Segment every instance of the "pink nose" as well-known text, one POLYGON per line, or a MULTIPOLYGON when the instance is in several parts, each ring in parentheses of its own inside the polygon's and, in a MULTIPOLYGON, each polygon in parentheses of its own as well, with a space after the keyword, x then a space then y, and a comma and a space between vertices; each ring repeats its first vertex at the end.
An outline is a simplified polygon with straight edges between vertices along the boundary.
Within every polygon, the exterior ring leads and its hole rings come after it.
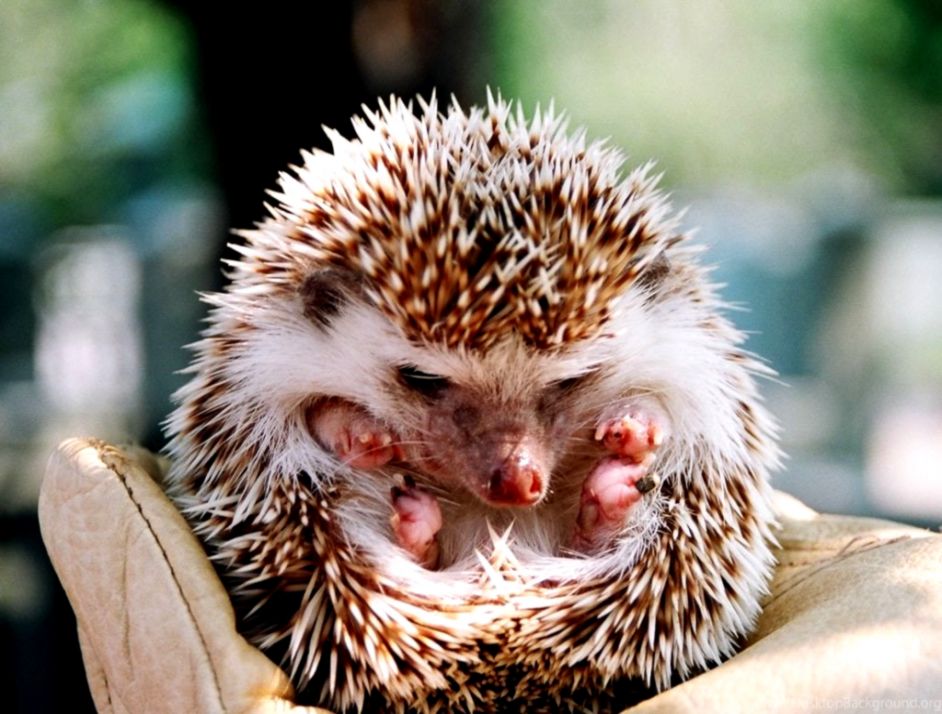
POLYGON ((485 500, 495 505, 510 506, 530 506, 540 501, 544 493, 544 476, 542 468, 537 464, 529 450, 518 446, 503 463, 492 472, 486 487, 485 500))

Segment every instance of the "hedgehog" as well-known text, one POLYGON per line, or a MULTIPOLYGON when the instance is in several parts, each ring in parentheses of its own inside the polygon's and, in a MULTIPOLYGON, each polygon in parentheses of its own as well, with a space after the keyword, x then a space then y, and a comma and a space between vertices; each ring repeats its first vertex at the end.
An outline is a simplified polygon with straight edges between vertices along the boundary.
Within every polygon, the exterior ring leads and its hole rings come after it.
POLYGON ((485 108, 391 99, 353 119, 353 139, 326 128, 333 150, 303 152, 303 164, 281 174, 265 219, 240 235, 224 292, 204 295, 210 317, 167 425, 171 463, 167 488, 201 540, 231 593, 241 633, 289 672, 300 700, 344 711, 607 711, 711 667, 735 651, 757 616, 773 563, 769 475, 779 461, 774 422, 764 409, 754 380, 771 370, 743 348, 744 337, 725 316, 727 310, 650 164, 628 171, 619 149, 569 130, 565 116, 537 108, 532 117, 489 91, 485 108))

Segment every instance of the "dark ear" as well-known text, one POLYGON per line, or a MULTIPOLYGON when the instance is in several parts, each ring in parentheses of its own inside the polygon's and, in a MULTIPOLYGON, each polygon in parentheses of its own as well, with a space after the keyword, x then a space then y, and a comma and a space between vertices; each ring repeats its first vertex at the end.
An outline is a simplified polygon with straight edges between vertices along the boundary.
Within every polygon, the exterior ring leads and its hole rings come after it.
POLYGON ((665 255, 662 253, 652 260, 638 276, 635 280, 635 286, 644 289, 652 296, 657 292, 668 276, 671 272, 672 268, 671 263, 665 255))
POLYGON ((324 268, 313 271, 305 277, 299 289, 299 295, 305 317, 319 327, 327 327, 332 320, 353 297, 361 293, 359 282, 353 274, 346 271, 333 268, 324 268))

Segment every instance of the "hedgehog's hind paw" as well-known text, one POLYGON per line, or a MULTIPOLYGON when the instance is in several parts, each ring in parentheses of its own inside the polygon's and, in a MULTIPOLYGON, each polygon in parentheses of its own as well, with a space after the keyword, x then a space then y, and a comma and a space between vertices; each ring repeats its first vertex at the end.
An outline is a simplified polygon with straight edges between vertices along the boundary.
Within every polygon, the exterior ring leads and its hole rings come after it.
POLYGON ((392 487, 391 493, 393 513, 389 520, 393 533, 399 545, 412 555, 415 560, 425 567, 431 569, 437 566, 439 555, 437 535, 442 526, 441 510, 436 498, 406 479, 404 485, 392 487))
POLYGON ((630 511, 643 496, 644 484, 638 485, 647 478, 647 465, 627 462, 621 459, 610 457, 600 461, 586 479, 583 486, 572 546, 576 551, 589 552, 600 550, 609 544, 623 528, 630 511))

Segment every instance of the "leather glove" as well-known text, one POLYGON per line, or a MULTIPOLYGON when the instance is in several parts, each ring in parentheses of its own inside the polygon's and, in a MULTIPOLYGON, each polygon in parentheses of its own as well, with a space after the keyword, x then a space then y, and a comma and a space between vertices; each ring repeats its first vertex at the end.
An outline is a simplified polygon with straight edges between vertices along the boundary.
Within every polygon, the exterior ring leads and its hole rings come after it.
POLYGON ((282 671, 236 632, 234 613, 227 594, 200 545, 173 504, 166 497, 153 478, 159 476, 159 462, 146 452, 121 450, 99 441, 74 439, 64 442, 51 457, 40 495, 39 516, 44 542, 77 617, 80 643, 91 693, 98 711, 109 714, 227 712, 314 714, 325 710, 294 706, 292 684, 282 671))
MULTIPOLYGON (((225 590, 187 524, 159 487, 161 463, 146 451, 115 448, 100 441, 75 439, 64 442, 51 458, 40 497, 40 524, 51 559, 75 610, 86 671, 95 703, 100 712, 231 712, 315 714, 326 710, 292 704, 293 690, 285 674, 236 632, 234 614, 225 590)), ((738 654, 719 666, 628 710, 638 714, 654 712, 790 712, 817 709, 942 709, 942 535, 881 520, 820 515, 782 494, 776 506, 780 523, 778 565, 758 627, 738 654)))

